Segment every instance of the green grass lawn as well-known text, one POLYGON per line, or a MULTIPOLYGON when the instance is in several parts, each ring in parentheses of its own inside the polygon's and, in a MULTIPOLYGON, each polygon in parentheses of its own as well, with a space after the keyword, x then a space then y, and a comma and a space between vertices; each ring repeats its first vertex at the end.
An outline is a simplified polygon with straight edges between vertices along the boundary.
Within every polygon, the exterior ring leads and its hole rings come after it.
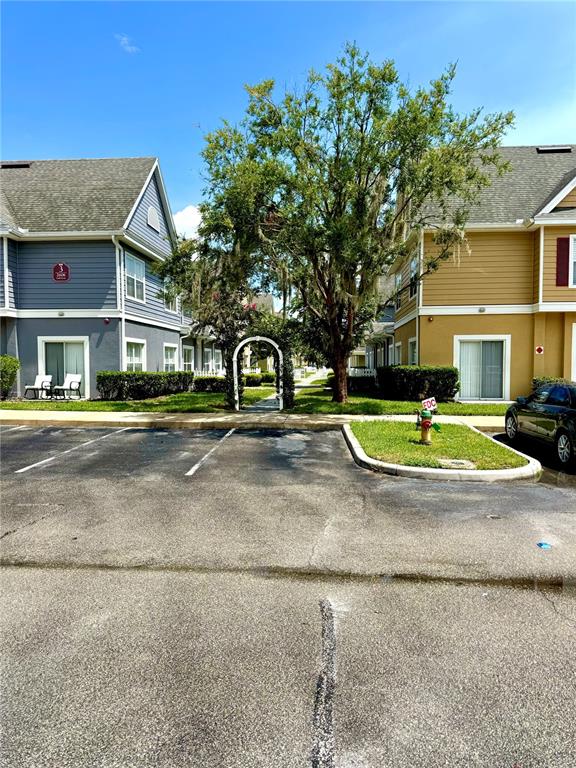
POLYGON ((440 432, 432 432, 432 446, 419 445, 420 433, 412 424, 404 422, 352 422, 351 429, 368 456, 389 463, 423 467, 442 468, 439 459, 463 459, 473 462, 478 470, 501 469, 523 466, 528 462, 498 443, 479 434, 464 425, 442 424, 440 432))
MULTIPOLYGON (((41 401, 37 400, 17 401, 4 401, 0 403, 0 409, 37 410, 93 411, 160 412, 214 413, 224 410, 224 393, 193 392, 191 393, 182 393, 150 399, 126 401, 107 401, 99 400, 77 401, 41 401)), ((274 393, 274 387, 262 387, 250 388, 246 387, 244 391, 244 405, 250 405, 274 393)))
MULTIPOLYGON (((367 395, 357 394, 351 395, 345 404, 332 402, 332 393, 330 389, 325 389, 322 382, 315 382, 311 385, 296 389, 295 405, 291 412, 296 413, 325 414, 378 415, 390 415, 413 414, 416 409, 422 407, 420 402, 382 400, 367 395)), ((507 408, 506 404, 439 403, 437 414, 448 415, 504 415, 507 408)))

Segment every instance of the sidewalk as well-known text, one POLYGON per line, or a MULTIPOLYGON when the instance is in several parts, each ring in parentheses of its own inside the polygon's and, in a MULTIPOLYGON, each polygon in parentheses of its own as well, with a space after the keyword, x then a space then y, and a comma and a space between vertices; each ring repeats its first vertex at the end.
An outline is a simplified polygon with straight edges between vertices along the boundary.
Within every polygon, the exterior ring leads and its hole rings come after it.
MULTIPOLYGON (((204 429, 229 429, 233 428, 250 429, 266 428, 281 429, 302 429, 323 430, 338 429, 344 424, 354 421, 415 421, 414 415, 395 415, 375 416, 371 415, 291 414, 274 411, 270 412, 254 411, 211 413, 161 413, 66 411, 0 410, 0 424, 44 425, 111 427, 131 426, 145 428, 204 429)), ((438 416, 434 419, 439 423, 466 424, 485 432, 504 432, 504 416, 438 416)))

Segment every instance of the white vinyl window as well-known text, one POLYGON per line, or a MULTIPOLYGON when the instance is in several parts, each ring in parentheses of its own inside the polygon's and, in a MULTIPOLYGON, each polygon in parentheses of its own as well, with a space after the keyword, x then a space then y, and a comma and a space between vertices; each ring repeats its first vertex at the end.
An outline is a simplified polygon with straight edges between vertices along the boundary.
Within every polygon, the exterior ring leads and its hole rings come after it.
POLYGON ((194 371, 194 347, 183 346, 183 351, 182 349, 183 357, 183 371, 194 371))
POLYGON ((204 347, 203 354, 203 371, 207 373, 212 373, 214 369, 213 368, 213 348, 209 347, 204 347))
POLYGON ((222 350, 218 349, 214 349, 214 368, 216 372, 221 372, 223 368, 222 355, 222 350))
MULTIPOLYGON (((165 296, 164 303, 165 309, 170 312, 176 313, 178 311, 177 304, 177 297, 174 297, 168 300, 165 296)), ((164 286, 165 291, 167 286, 164 286)))
POLYGON ((402 283, 402 277, 401 273, 396 273, 394 278, 395 290, 395 307, 396 309, 400 308, 401 304, 401 292, 400 294, 402 283))
POLYGON ((141 302, 145 302, 145 262, 131 255, 125 254, 125 264, 126 296, 141 302))
POLYGON ((145 352, 146 348, 145 341, 137 340, 126 340, 126 370, 133 372, 143 372, 146 368, 145 352))
POLYGON ((410 273, 409 294, 409 298, 415 297, 417 293, 418 282, 417 278, 418 272, 418 257, 413 257, 410 262, 410 273))
POLYGON ((164 372, 172 372, 176 371, 177 365, 177 351, 178 349, 177 345, 164 344, 164 372))
POLYGON ((409 339, 408 344, 408 365, 417 365, 417 341, 415 337, 409 339))
POLYGON ((402 363, 402 342, 396 342, 395 347, 394 364, 399 365, 403 364, 402 363))
POLYGON ((570 260, 569 265, 570 287, 576 288, 576 235, 570 235, 570 241, 569 258, 570 260))

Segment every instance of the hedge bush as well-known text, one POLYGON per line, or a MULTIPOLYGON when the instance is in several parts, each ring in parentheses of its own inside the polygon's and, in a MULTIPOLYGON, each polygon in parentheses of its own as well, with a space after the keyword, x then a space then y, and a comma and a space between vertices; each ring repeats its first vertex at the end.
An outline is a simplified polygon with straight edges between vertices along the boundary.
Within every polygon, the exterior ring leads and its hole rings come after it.
POLYGON ((199 392, 207 392, 224 393, 226 390, 226 380, 223 376, 205 375, 195 376, 193 390, 199 392))
POLYGON ((533 391, 537 389, 542 386, 549 384, 574 384, 574 382, 571 382, 565 378, 559 377, 536 377, 532 379, 532 389, 533 391))
POLYGON ((11 392, 16 379, 17 373, 20 367, 20 363, 18 359, 9 355, 0 355, 0 398, 5 399, 11 392))
POLYGON ((194 372, 137 372, 115 371, 98 371, 96 377, 96 385, 101 398, 107 400, 135 400, 191 391, 194 383, 194 372))
POLYGON ((244 376, 244 382, 246 387, 257 387, 261 385, 263 380, 261 374, 249 373, 244 376))
POLYGON ((418 401, 434 395, 438 402, 452 400, 459 387, 458 371, 455 367, 443 366, 403 366, 399 365, 381 367, 377 369, 379 393, 383 399, 395 400, 418 401))
POLYGON ((265 384, 275 384, 276 382, 276 373, 272 371, 266 371, 261 373, 262 383, 265 384))

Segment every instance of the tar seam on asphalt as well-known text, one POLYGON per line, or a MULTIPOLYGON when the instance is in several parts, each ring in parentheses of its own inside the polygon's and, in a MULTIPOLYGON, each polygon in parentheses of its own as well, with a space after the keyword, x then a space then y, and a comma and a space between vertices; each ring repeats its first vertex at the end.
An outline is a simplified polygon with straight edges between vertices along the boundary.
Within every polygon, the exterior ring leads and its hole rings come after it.
POLYGON ((57 453, 50 457, 15 471, 16 474, 22 473, 34 468, 50 462, 62 456, 70 453, 81 448, 119 433, 133 429, 130 427, 123 427, 125 428, 118 429, 114 431, 80 444, 64 451, 57 453))
POLYGON ((561 576, 536 578, 533 576, 497 577, 438 576, 422 573, 365 573, 322 569, 275 566, 249 566, 203 565, 136 563, 130 565, 106 562, 80 562, 24 560, 0 557, 0 567, 35 570, 135 572, 155 573, 160 572, 205 575, 219 575, 234 574, 269 579, 288 579, 292 581, 321 581, 333 583, 341 582, 352 583, 389 583, 406 582, 420 584, 439 584, 463 587, 488 587, 523 590, 531 590, 544 589, 561 593, 570 590, 570 594, 574 593, 575 586, 574 581, 561 576))
POLYGON ((333 703, 336 681, 336 640, 334 616, 332 605, 328 599, 324 599, 319 602, 322 624, 322 639, 321 670, 317 681, 313 722, 313 746, 311 756, 311 768, 334 768, 334 745, 333 703))
POLYGON ((223 441, 225 441, 235 430, 235 428, 232 428, 219 440, 217 444, 200 459, 189 471, 185 473, 185 476, 192 476, 203 464, 217 449, 223 441))

